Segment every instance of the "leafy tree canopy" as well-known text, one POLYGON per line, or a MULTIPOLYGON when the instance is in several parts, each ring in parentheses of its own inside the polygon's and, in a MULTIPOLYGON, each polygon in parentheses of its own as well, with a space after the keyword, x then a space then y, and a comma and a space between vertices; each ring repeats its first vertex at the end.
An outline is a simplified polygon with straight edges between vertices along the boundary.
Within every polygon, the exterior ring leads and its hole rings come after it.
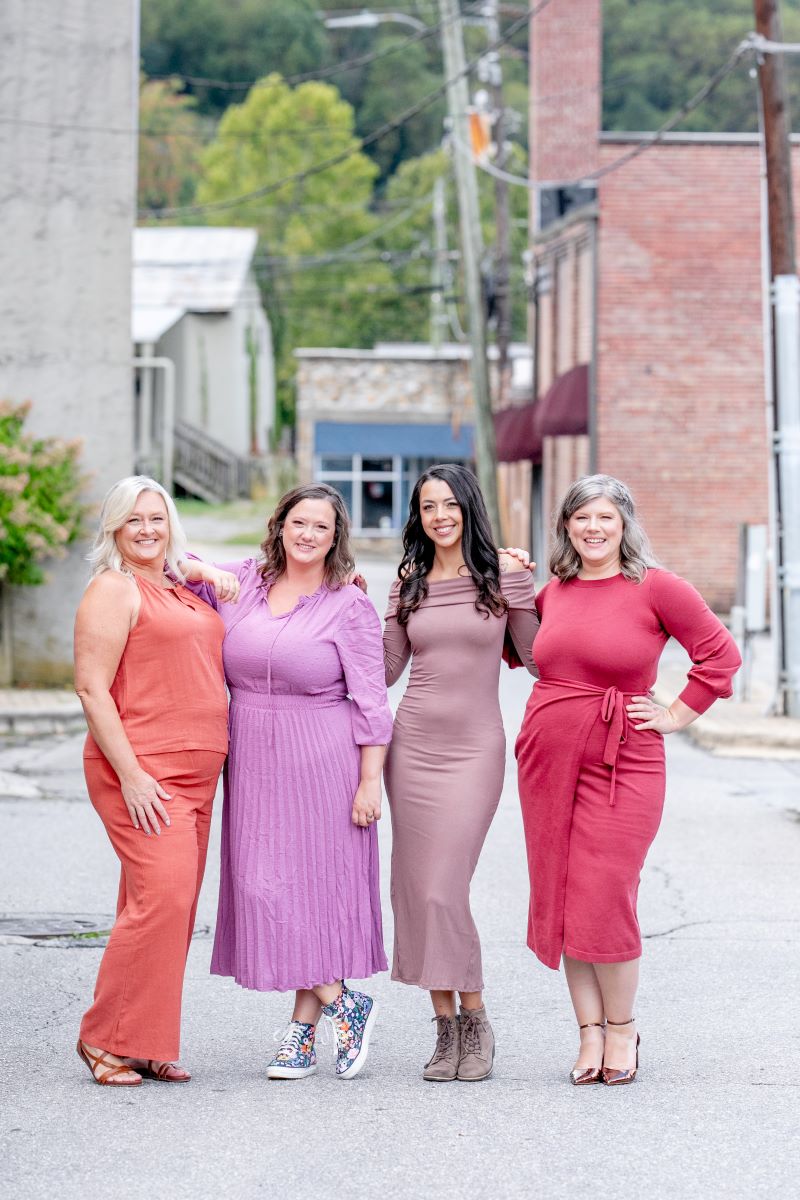
MULTIPOLYGON (((604 73, 603 124, 605 129, 623 131, 651 130, 657 128, 705 83, 712 71, 721 66, 754 25, 753 0, 603 0, 604 73)), ((757 125, 755 85, 743 63, 679 127, 691 131, 735 132, 753 130, 757 125)), ((800 41, 800 6, 796 0, 782 4, 784 40, 800 41)), ((800 96, 800 67, 788 62, 787 76, 796 111, 800 96)))

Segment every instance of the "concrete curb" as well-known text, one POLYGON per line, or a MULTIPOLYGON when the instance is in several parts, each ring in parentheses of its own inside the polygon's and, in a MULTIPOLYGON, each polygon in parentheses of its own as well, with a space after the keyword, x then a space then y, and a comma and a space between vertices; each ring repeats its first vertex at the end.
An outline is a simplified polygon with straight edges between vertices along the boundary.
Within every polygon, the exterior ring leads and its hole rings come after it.
POLYGON ((0 688, 0 738, 31 737, 53 734, 69 734, 85 732, 86 726, 81 703, 73 693, 57 690, 0 688))

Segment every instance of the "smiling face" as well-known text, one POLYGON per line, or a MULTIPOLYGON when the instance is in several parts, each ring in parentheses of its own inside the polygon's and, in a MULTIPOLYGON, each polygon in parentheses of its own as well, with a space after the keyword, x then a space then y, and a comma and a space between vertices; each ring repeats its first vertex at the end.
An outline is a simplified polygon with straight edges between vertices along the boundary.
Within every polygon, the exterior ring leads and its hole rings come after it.
POLYGON ((159 568, 163 566, 170 535, 169 518, 165 502, 161 494, 146 490, 140 493, 132 511, 125 523, 115 534, 115 541, 125 564, 133 569, 159 568))
POLYGON ((583 570, 593 575, 614 574, 620 570, 620 550, 624 527, 620 512, 607 497, 601 496, 576 509, 565 525, 571 543, 581 560, 583 570))
POLYGON ((281 536, 282 543, 287 564, 322 567, 334 541, 335 533, 335 512, 331 503, 323 499, 303 499, 293 506, 286 515, 281 536))
POLYGON ((460 507, 449 485, 441 479, 433 478, 423 484, 420 491, 420 514, 423 531, 437 549, 450 549, 460 545, 463 531, 463 519, 460 507))

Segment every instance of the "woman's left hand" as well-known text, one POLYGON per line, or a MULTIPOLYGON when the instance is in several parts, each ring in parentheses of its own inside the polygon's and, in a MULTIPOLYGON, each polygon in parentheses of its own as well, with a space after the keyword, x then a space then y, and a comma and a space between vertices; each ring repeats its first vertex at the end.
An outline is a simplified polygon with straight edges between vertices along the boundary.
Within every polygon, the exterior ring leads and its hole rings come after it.
POLYGON ((658 704, 648 696, 633 696, 631 703, 626 706, 628 716, 633 721, 635 730, 654 730, 664 735, 678 731, 681 727, 670 709, 658 704))
POLYGON ((352 823, 366 828, 381 819, 381 790, 380 779, 377 780, 362 780, 355 795, 352 810, 352 823))

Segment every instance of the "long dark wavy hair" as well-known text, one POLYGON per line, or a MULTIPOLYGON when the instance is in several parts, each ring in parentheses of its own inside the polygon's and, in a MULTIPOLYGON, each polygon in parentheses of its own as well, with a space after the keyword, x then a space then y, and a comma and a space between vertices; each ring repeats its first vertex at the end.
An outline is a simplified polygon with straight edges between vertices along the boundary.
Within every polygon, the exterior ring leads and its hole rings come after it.
POLYGON ((260 570, 262 580, 273 582, 286 570, 286 560, 282 539, 284 526, 290 512, 296 505, 304 500, 326 500, 332 505, 335 518, 335 525, 333 543, 325 558, 324 584, 331 590, 337 590, 347 582, 353 572, 355 564, 349 540, 350 521, 343 497, 335 489, 324 483, 300 486, 286 493, 280 500, 268 522, 266 536, 260 548, 263 560, 260 570))
POLYGON ((461 464, 439 464, 431 467, 419 477, 411 494, 408 519, 402 534, 404 553, 397 573, 401 582, 396 617, 399 625, 406 625, 410 616, 428 595, 428 575, 434 561, 435 545, 423 530, 420 508, 420 496, 423 485, 430 480, 441 480, 449 486, 460 508, 463 525, 461 546, 464 562, 477 588, 475 607, 487 617, 491 615, 500 616, 508 610, 508 604, 501 591, 498 555, 483 497, 474 474, 461 464))

